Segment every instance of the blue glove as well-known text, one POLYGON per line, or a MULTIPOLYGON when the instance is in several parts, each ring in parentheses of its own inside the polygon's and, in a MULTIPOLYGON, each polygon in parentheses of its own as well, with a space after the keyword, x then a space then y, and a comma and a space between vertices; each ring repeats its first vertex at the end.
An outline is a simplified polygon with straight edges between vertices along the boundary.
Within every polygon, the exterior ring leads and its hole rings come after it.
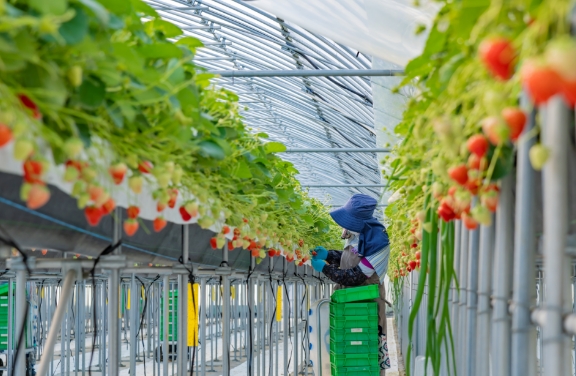
POLYGON ((315 256, 313 253, 312 259, 315 260, 326 260, 326 259, 328 255, 328 250, 325 248, 321 246, 318 246, 314 248, 313 252, 317 253, 316 254, 315 256))
POLYGON ((324 260, 314 259, 310 261, 314 269, 319 272, 322 272, 324 267, 326 264, 326 262, 324 260))

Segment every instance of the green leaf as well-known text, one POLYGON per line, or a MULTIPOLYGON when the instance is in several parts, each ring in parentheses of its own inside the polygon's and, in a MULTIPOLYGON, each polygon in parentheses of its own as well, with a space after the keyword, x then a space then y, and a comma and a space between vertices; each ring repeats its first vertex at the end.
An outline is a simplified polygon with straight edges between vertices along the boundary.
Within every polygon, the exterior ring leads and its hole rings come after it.
POLYGON ((191 36, 187 36, 180 39, 175 43, 178 45, 183 45, 188 47, 193 50, 197 49, 195 48, 203 47, 204 45, 199 39, 191 36))
POLYGON ((59 33, 68 45, 76 44, 82 41, 88 32, 89 22, 88 16, 86 14, 81 8, 75 7, 76 14, 72 19, 62 24, 59 29, 59 33))
POLYGON ((126 65, 126 69, 132 73, 138 75, 143 71, 144 60, 134 49, 127 45, 123 43, 113 43, 113 52, 116 57, 126 65))
POLYGON ((182 55, 182 51, 178 47, 171 43, 155 43, 151 44, 145 45, 137 47, 137 51, 144 57, 149 58, 159 58, 163 59, 174 58, 180 58, 182 55))
POLYGON ((117 106, 106 106, 106 109, 108 114, 114 123, 118 128, 123 128, 124 126, 124 120, 121 109, 117 106))
POLYGON ((34 9, 43 14, 61 15, 67 10, 68 4, 68 0, 29 0, 28 3, 30 7, 34 9))
POLYGON ((103 82, 99 78, 92 76, 84 80, 78 90, 80 101, 84 107, 89 108, 94 108, 98 107, 103 104, 106 92, 106 88, 103 82))
POLYGON ((183 32, 180 28, 173 24, 167 21, 160 19, 156 19, 145 23, 145 28, 148 33, 152 34, 156 31, 161 31, 166 38, 172 38, 183 34, 183 32))
POLYGON ((286 146, 283 144, 279 142, 269 142, 265 144, 265 151, 268 153, 275 153, 282 152, 286 151, 286 146))
POLYGON ((280 203, 281 202, 285 202, 289 201, 291 195, 294 193, 292 189, 276 189, 275 191, 279 198, 280 203))
POLYGON ((261 133, 263 132, 256 134, 256 137, 263 138, 269 138, 269 135, 266 133, 261 133))
MULTIPOLYGON (((103 6, 111 12, 118 15, 123 15, 129 13, 132 9, 130 2, 125 0, 120 1, 116 0, 98 0, 103 6)), ((46 1, 44 0, 38 0, 41 1, 46 1)))
POLYGON ((109 25, 108 24, 110 20, 110 15, 108 12, 101 4, 94 0, 79 0, 79 2, 92 11, 102 24, 107 25, 109 25))
POLYGON ((141 0, 132 0, 132 4, 134 8, 135 11, 151 17, 159 17, 159 16, 155 9, 141 0))
POLYGON ((247 179, 252 177, 252 175, 249 167, 245 160, 241 159, 240 160, 234 172, 235 176, 242 179, 247 179))
POLYGON ((76 124, 79 136, 83 143, 86 148, 90 147, 91 143, 91 134, 89 128, 86 124, 80 123, 82 124, 76 124))
POLYGON ((211 140, 206 140, 199 143, 200 147, 202 156, 214 158, 220 160, 224 159, 226 155, 222 147, 215 142, 211 140))

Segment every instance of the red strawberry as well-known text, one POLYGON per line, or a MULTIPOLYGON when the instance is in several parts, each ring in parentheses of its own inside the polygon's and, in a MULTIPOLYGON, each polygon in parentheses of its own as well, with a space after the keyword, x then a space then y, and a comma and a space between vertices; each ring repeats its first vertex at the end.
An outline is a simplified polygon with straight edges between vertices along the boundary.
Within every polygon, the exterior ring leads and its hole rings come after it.
POLYGON ((224 225, 222 229, 222 233, 225 235, 230 233, 230 229, 229 226, 225 225, 224 225))
POLYGON ((118 185, 121 184, 124 178, 128 168, 127 168, 126 164, 122 163, 118 163, 113 165, 109 168, 109 172, 113 179, 114 183, 118 185))
POLYGON ((23 94, 19 94, 18 97, 22 105, 27 108, 31 110, 34 118, 39 120, 42 116, 37 106, 27 95, 23 94))
POLYGON ((218 249, 217 242, 218 239, 215 237, 214 237, 210 239, 210 245, 212 249, 218 249))
POLYGON ((228 241, 228 249, 229 251, 233 251, 235 249, 234 245, 232 241, 228 241))
POLYGON ((515 58, 516 53, 511 42, 507 39, 502 37, 498 37, 485 40, 480 44, 479 49, 480 57, 487 68, 494 76, 502 80, 508 80, 513 75, 514 65, 513 63, 515 58))
POLYGON ((498 204, 498 192, 494 191, 488 191, 481 196, 481 201, 484 206, 489 210, 492 212, 495 212, 497 208, 498 204))
POLYGON ((157 204, 157 210, 158 212, 162 212, 166 207, 167 205, 165 203, 159 202, 157 204))
POLYGON ((243 222, 246 223, 250 222, 247 220, 249 219, 243 218, 243 222))
POLYGON ((128 218, 132 219, 136 219, 138 216, 140 212, 140 209, 136 206, 130 206, 127 208, 127 212, 128 218))
POLYGON ((167 221, 162 217, 157 217, 153 222, 153 227, 155 232, 159 232, 167 225, 167 221))
POLYGON ((125 232, 128 236, 132 236, 137 232, 139 227, 139 223, 137 220, 133 219, 128 219, 124 221, 123 227, 125 232))
POLYGON ((466 182, 465 186, 468 191, 473 195, 477 195, 480 187, 482 184, 482 182, 480 178, 471 178, 466 182))
POLYGON ((116 205, 114 199, 110 198, 102 205, 102 207, 103 213, 106 215, 110 214, 115 209, 116 205))
POLYGON ((90 199, 95 202, 98 202, 102 197, 105 193, 105 190, 100 186, 96 185, 92 185, 88 187, 88 194, 90 195, 90 199))
POLYGON ((521 78, 524 85, 536 105, 540 105, 545 103, 553 96, 559 93, 562 88, 562 78, 555 70, 548 66, 529 60, 524 63, 521 72, 521 78))
POLYGON ((461 217, 463 222, 463 223, 467 229, 472 230, 476 229, 478 227, 478 223, 472 216, 467 213, 462 213, 461 217))
POLYGON ((486 168, 488 163, 486 158, 484 157, 481 158, 474 154, 471 154, 468 159, 467 165, 470 170, 484 171, 486 168))
POLYGON ((458 184, 463 185, 468 181, 468 171, 466 165, 462 164, 460 165, 451 167, 448 171, 448 173, 451 179, 458 183, 458 184))
POLYGON ((561 84, 561 91, 565 100, 568 105, 568 106, 572 107, 576 106, 576 80, 569 81, 564 79, 561 84))
POLYGON ((416 260, 410 260, 409 263, 409 267, 413 270, 415 269, 417 264, 416 260))
POLYGON ((23 165, 24 175, 24 179, 26 182, 33 183, 40 182, 43 171, 43 166, 41 162, 36 160, 32 160, 28 159, 23 165))
POLYGON ((286 256, 286 260, 289 262, 293 262, 294 260, 294 256, 293 254, 289 254, 286 256))
POLYGON ((84 211, 85 216, 90 226, 97 226, 104 215, 104 212, 102 208, 98 207, 92 205, 85 208, 84 211))
POLYGON ((510 135, 510 128, 504 124, 504 122, 500 118, 492 116, 492 117, 485 118, 482 122, 482 126, 483 132, 488 138, 493 145, 499 145, 505 143, 509 139, 510 135))
POLYGON ((257 249, 252 249, 254 250, 250 250, 252 257, 259 257, 260 255, 260 251, 257 249))
POLYGON ((469 151, 479 157, 483 157, 488 150, 489 146, 488 142, 484 136, 479 134, 477 134, 470 137, 467 142, 467 147, 469 151))
POLYGON ((169 191, 169 197, 168 205, 170 208, 174 208, 175 206, 178 195, 178 190, 174 188, 169 191))
POLYGON ((416 260, 420 260, 421 258, 421 253, 420 251, 416 251, 415 254, 415 256, 416 260))
POLYGON ((179 211, 183 220, 185 221, 189 221, 192 217, 186 210, 184 205, 179 208, 179 211))
POLYGON ((32 185, 28 194, 27 207, 34 210, 39 208, 46 204, 50 198, 50 192, 46 186, 42 184, 37 183, 32 185))
POLYGON ((523 111, 518 108, 514 107, 509 107, 502 110, 502 116, 505 121, 510 129, 510 138, 514 143, 521 134, 525 126, 527 119, 526 115, 523 111))
POLYGON ((153 167, 152 163, 149 161, 143 161, 139 163, 138 168, 140 171, 141 172, 146 174, 151 172, 151 171, 153 167))
POLYGON ((12 140, 13 137, 12 132, 10 128, 4 124, 0 124, 0 147, 2 147, 12 140))
POLYGON ((455 214, 453 210, 450 206, 443 204, 442 203, 439 207, 437 212, 439 217, 446 222, 448 222, 454 219, 456 215, 455 214))

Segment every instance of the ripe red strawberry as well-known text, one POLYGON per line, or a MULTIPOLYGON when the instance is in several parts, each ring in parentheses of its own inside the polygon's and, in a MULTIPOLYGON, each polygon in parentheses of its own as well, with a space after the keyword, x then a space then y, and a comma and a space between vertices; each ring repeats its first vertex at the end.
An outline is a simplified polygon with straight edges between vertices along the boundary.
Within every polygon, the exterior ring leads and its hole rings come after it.
POLYGON ((193 217, 186 211, 185 206, 181 206, 179 209, 180 214, 183 220, 186 221, 188 221, 193 217))
POLYGON ((12 140, 13 137, 12 132, 10 128, 4 124, 0 124, 0 147, 2 147, 12 140))
POLYGON ((175 206, 178 195, 178 189, 174 188, 169 191, 169 198, 168 205, 170 208, 174 208, 175 206))
POLYGON ((481 158, 474 154, 471 154, 468 159, 467 165, 470 170, 484 171, 487 167, 488 162, 486 158, 484 157, 481 158))
POLYGON ((462 164, 460 165, 454 166, 449 169, 448 173, 451 179, 458 183, 458 184, 463 185, 468 181, 468 171, 466 165, 462 164))
POLYGON ((139 223, 137 220, 133 219, 128 219, 124 221, 123 227, 125 232, 128 236, 132 236, 138 231, 139 227, 139 223))
POLYGON ((521 109, 514 107, 509 107, 502 110, 502 116, 505 121, 510 129, 510 138, 514 143, 521 134, 525 126, 527 119, 526 115, 521 109))
POLYGON ((228 249, 229 251, 233 251, 235 248, 234 243, 233 245, 233 241, 228 241, 228 249))
POLYGON ((124 178, 128 168, 127 168, 126 164, 122 163, 117 163, 109 167, 109 172, 114 182, 114 183, 118 185, 121 184, 124 178))
POLYGON ((508 80, 513 75, 514 67, 514 61, 516 53, 512 44, 508 39, 501 37, 497 37, 485 40, 480 44, 479 49, 480 58, 490 72, 496 77, 502 80, 508 80))
POLYGON ((496 211, 498 204, 498 199, 499 197, 498 192, 494 191, 488 191, 481 196, 481 202, 489 211, 494 212, 496 211))
POLYGON ((84 211, 85 216, 90 226, 97 226, 104 215, 104 210, 103 212, 102 208, 98 207, 92 205, 85 208, 84 211))
POLYGON ((50 192, 46 186, 39 183, 37 183, 32 185, 28 194, 27 207, 34 210, 39 208, 46 204, 50 198, 50 192))
POLYGON ((413 270, 415 269, 417 264, 416 260, 410 260, 409 263, 409 267, 413 270))
POLYGON ((415 256, 416 260, 420 260, 421 258, 421 253, 420 251, 416 251, 415 254, 415 256))
POLYGON ((559 93, 562 88, 562 78, 555 70, 548 66, 540 64, 534 61, 529 60, 524 63, 521 72, 521 79, 525 87, 536 105, 540 105, 545 103, 553 96, 559 93))
POLYGON ((149 161, 143 161, 139 163, 138 167, 139 171, 146 174, 151 172, 151 171, 153 167, 152 163, 149 161))
POLYGON ((130 206, 127 208, 127 212, 128 218, 132 219, 136 219, 138 216, 140 212, 140 209, 136 206, 130 206))
POLYGON ((157 205, 157 210, 158 212, 162 212, 166 207, 167 206, 166 204, 162 202, 158 202, 157 205))
POLYGON ((24 162, 23 166, 24 174, 24 180, 29 183, 36 183, 41 181, 41 177, 43 173, 43 165, 40 161, 28 159, 24 162))
POLYGON ((260 255, 260 251, 257 249, 252 249, 254 250, 250 250, 252 258, 253 257, 259 257, 260 255))
POLYGON ((471 178, 466 182, 465 186, 468 191, 473 195, 477 195, 480 187, 482 184, 482 182, 480 178, 471 178))
POLYGON ((467 142, 467 147, 470 152, 475 155, 481 158, 485 155, 488 150, 489 146, 488 142, 484 136, 479 134, 477 134, 470 137, 467 142))
POLYGON ((286 260, 289 262, 293 262, 294 260, 294 256, 293 254, 290 254, 286 255, 286 260))
POLYGON ((105 191, 103 187, 96 185, 90 185, 88 188, 88 193, 92 201, 96 202, 100 201, 102 197, 105 193, 105 191))
POLYGON ((467 229, 472 230, 476 229, 478 227, 478 223, 470 214, 466 213, 462 213, 461 217, 464 225, 467 229))
POLYGON ((40 119, 42 116, 35 102, 32 101, 27 95, 23 94, 19 94, 18 97, 22 105, 32 111, 32 114, 35 119, 40 119))
POLYGON ((230 233, 230 227, 226 225, 224 225, 222 231, 223 234, 226 235, 230 233))
POLYGON ((510 128, 504 124, 504 122, 498 117, 493 116, 486 118, 482 121, 482 126, 483 132, 488 138, 490 142, 494 145, 499 145, 505 143, 509 139, 510 135, 510 128))
POLYGON ((116 206, 114 199, 110 198, 102 205, 102 210, 105 215, 112 213, 116 206))
POLYGON ((446 222, 448 222, 452 220, 456 217, 456 215, 453 209, 448 205, 444 203, 442 203, 439 207, 437 212, 439 217, 446 222))
POLYGON ((153 222, 153 227, 155 232, 159 232, 167 225, 167 221, 162 217, 157 217, 153 222))
POLYGON ((247 220, 249 219, 243 218, 243 222, 246 223, 250 222, 247 220))

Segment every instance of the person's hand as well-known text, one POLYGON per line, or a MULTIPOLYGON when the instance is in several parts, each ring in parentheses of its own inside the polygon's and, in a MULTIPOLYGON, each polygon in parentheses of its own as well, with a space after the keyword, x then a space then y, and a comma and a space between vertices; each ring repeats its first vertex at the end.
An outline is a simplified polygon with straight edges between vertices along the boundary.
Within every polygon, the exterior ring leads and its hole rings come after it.
POLYGON ((324 267, 326 264, 325 260, 315 259, 311 260, 311 262, 314 269, 319 272, 322 272, 324 267))
POLYGON ((325 248, 321 246, 316 246, 312 252, 312 259, 315 260, 326 260, 326 259, 328 255, 328 250, 325 248))

